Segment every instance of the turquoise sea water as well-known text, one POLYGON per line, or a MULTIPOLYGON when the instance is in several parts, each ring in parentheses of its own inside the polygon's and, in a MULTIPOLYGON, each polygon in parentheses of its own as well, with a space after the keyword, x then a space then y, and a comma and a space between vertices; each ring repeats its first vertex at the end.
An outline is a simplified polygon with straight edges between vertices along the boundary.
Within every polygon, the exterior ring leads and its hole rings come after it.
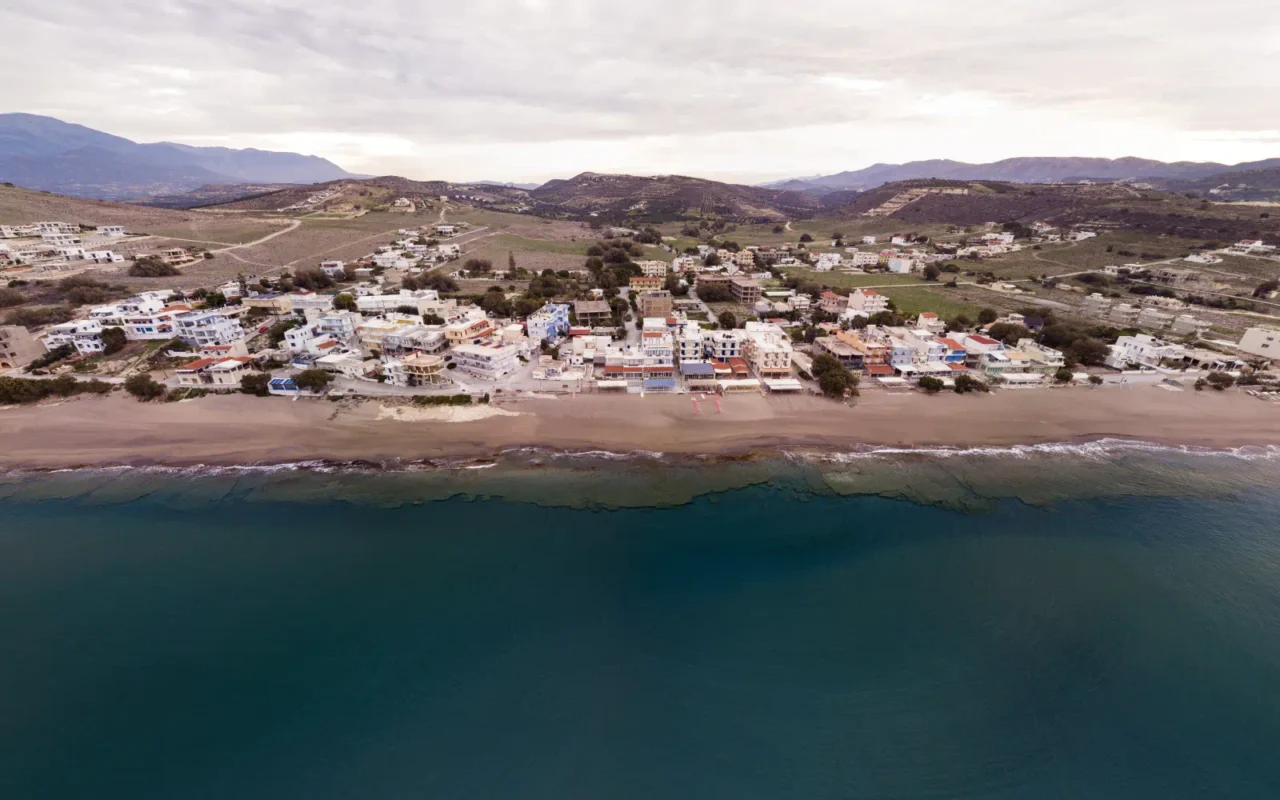
POLYGON ((1124 454, 901 458, 813 464, 664 465, 596 462, 403 475, 305 471, 184 474, 134 472, 10 476, 0 483, 0 798, 1274 798, 1280 796, 1280 488, 1274 459, 1139 452, 1124 454))

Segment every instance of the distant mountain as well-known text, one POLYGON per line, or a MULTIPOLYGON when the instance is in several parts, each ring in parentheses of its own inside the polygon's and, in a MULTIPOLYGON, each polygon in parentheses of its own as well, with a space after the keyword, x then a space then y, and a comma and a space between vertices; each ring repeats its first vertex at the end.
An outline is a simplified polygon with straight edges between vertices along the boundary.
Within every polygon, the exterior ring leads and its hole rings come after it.
POLYGON ((0 180, 36 189, 89 198, 116 199, 180 194, 209 184, 230 183, 306 184, 356 177, 326 159, 293 153, 214 147, 195 147, 167 142, 144 144, 45 116, 13 113, 0 115, 0 180))
POLYGON ((609 220, 663 221, 691 215, 710 214, 746 220, 780 220, 784 218, 810 215, 822 209, 819 199, 808 193, 731 184, 682 176, 645 177, 584 173, 570 179, 549 181, 529 193, 539 213, 556 212, 574 216, 592 215, 609 220))
POLYGON ((821 193, 842 189, 865 190, 893 182, 934 178, 948 180, 994 180, 1018 183, 1047 183, 1088 179, 1114 181, 1158 178, 1165 179, 1194 180, 1229 171, 1253 170, 1280 166, 1280 158, 1231 166, 1212 162, 1166 162, 1137 158, 1116 159, 1032 157, 1028 158, 1013 158, 986 164, 974 164, 943 159, 911 162, 904 164, 876 164, 864 169, 808 179, 794 179, 764 184, 765 188, 821 193))
POLYGON ((526 191, 531 191, 540 187, 542 184, 524 183, 516 183, 484 180, 471 182, 466 185, 477 186, 481 186, 496 187, 518 189, 526 191))
POLYGON ((1280 166, 1216 173, 1208 177, 1191 180, 1184 179, 1152 180, 1153 187, 1163 190, 1194 195, 1208 199, 1223 201, 1263 201, 1274 202, 1280 200, 1280 166))

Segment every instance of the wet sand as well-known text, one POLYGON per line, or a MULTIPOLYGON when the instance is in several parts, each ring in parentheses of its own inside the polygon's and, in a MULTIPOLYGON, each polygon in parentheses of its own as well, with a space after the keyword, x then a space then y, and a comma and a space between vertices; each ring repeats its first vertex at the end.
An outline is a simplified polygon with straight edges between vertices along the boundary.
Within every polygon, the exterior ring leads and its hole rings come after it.
POLYGON ((186 403, 144 404, 127 397, 81 398, 52 405, 0 408, 0 467, 42 468, 128 464, 217 465, 310 461, 401 460, 491 457, 508 448, 626 452, 641 450, 671 454, 735 456, 791 448, 846 450, 861 446, 988 447, 1115 438, 1214 448, 1280 444, 1280 407, 1237 392, 1171 392, 1153 386, 1119 389, 1076 388, 1038 391, 1005 391, 985 396, 868 393, 854 407, 810 397, 774 398, 740 395, 702 402, 697 411, 690 396, 588 396, 522 400, 501 405, 502 415, 448 422, 448 414, 391 414, 376 400, 355 405, 241 396, 209 397, 186 403))

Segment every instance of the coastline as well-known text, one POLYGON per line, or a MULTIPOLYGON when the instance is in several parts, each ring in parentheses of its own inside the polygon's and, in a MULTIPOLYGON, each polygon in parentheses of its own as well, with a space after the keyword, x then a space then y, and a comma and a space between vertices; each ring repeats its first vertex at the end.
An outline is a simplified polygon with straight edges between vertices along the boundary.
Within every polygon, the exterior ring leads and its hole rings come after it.
POLYGON ((1006 391, 983 397, 869 393, 852 408, 821 399, 730 396, 696 410, 690 396, 588 396, 522 399, 461 416, 442 409, 393 411, 374 399, 355 404, 256 398, 232 394, 173 404, 144 404, 127 397, 79 398, 55 404, 0 409, 0 468, 40 470, 121 466, 234 466, 322 462, 367 464, 494 459, 514 450, 584 453, 660 453, 670 457, 736 459, 787 452, 844 453, 873 447, 908 451, 935 448, 977 449, 1119 440, 1218 450, 1280 445, 1280 407, 1237 392, 1175 392, 1148 385, 1122 389, 1075 388, 1032 392, 1006 391))

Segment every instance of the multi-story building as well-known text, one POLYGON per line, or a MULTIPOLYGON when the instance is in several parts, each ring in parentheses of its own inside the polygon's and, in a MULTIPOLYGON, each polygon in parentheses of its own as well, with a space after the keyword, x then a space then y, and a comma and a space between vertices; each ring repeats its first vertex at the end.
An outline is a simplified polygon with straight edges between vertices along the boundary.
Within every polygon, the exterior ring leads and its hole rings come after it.
POLYGON ((761 299, 762 291, 759 282, 745 278, 733 278, 730 283, 731 290, 735 301, 742 305, 753 306, 761 299))
POLYGON ((244 337, 244 330, 237 321, 216 310, 187 311, 176 316, 177 335, 187 343, 200 347, 208 345, 226 345, 244 337))
POLYGON ((664 291, 650 291, 642 293, 639 297, 637 305, 640 316, 645 319, 654 318, 668 318, 673 312, 673 298, 670 292, 664 291))
POLYGON ((317 335, 328 335, 345 345, 351 346, 355 339, 358 326, 363 322, 363 316, 357 312, 347 311, 330 311, 330 312, 314 316, 313 322, 317 335))
POLYGON ((0 326, 0 369, 11 369, 23 366, 38 358, 44 353, 44 349, 25 327, 13 325, 0 326))
POLYGON ((1090 316, 1101 317, 1108 315, 1112 306, 1113 301, 1099 293, 1093 293, 1084 299, 1081 308, 1082 313, 1090 316))
POLYGON ((1137 334, 1132 336, 1121 336, 1110 347, 1110 353, 1105 361, 1106 365, 1116 369, 1125 369, 1133 365, 1151 368, 1160 367, 1166 359, 1177 361, 1185 358, 1187 351, 1185 347, 1168 342, 1146 334, 1137 334))
POLYGON ((661 289, 665 282, 664 278, 657 276, 644 275, 630 277, 629 286, 631 290, 641 292, 661 289))
POLYGON ((207 388, 224 391, 234 391, 240 388, 242 378, 252 372, 253 359, 248 357, 231 357, 227 358, 203 358, 187 363, 176 370, 178 382, 180 386, 207 388))
POLYGON ((870 289, 855 289, 847 299, 847 308, 851 311, 869 317, 881 312, 888 310, 888 298, 870 289))
POLYGON ((607 327, 612 325, 613 315, 609 303, 603 300, 577 300, 574 306, 574 312, 578 324, 589 328, 598 327, 607 327))
POLYGON ((715 330, 704 332, 703 339, 704 357, 718 361, 727 362, 730 358, 741 358, 744 333, 740 330, 715 330))
POLYGON ((1138 323, 1138 319, 1141 309, 1131 305, 1122 303, 1114 306, 1109 310, 1108 319, 1112 322, 1125 327, 1135 327, 1138 323))
POLYGON ((1184 314, 1178 316, 1173 320, 1169 331, 1175 335, 1186 336, 1191 335, 1200 336, 1211 327, 1211 323, 1196 318, 1190 315, 1184 314))
POLYGON ((565 303, 548 303, 526 319, 527 336, 536 342, 547 341, 555 342, 568 333, 570 327, 569 316, 569 305, 565 303))
POLYGON ((668 264, 660 260, 639 261, 636 265, 641 268, 643 276, 665 278, 668 271, 668 264))
POLYGON ((450 345, 455 346, 477 343, 494 335, 495 330, 490 320, 486 317, 474 317, 445 325, 444 331, 446 338, 450 345))
POLYGON ((854 251, 846 256, 844 262, 854 267, 863 268, 870 266, 877 266, 880 262, 880 255, 877 253, 861 251, 854 251))
POLYGON ((697 321, 688 321, 681 326, 675 334, 677 356, 680 363, 692 363, 704 361, 706 357, 703 348, 703 340, 704 332, 697 321))
POLYGON ((384 362, 384 371, 390 384, 399 387, 433 386, 451 383, 446 372, 446 363, 443 357, 439 355, 422 353, 412 353, 402 358, 388 359, 384 362))
POLYGON ((113 225, 99 226, 97 233, 102 236, 110 238, 119 238, 126 235, 125 226, 113 225))
POLYGON ((398 325, 381 337, 380 348, 384 357, 398 357, 412 353, 438 354, 444 352, 448 346, 448 342, 442 329, 437 326, 411 325, 398 325))
POLYGON ((1145 307, 1140 310, 1137 319, 1137 323, 1138 327, 1158 330, 1162 330, 1169 326, 1173 320, 1173 315, 1159 311, 1153 308, 1145 307))
POLYGON ((78 353, 88 355, 102 353, 105 348, 101 335, 103 327, 99 321, 90 319, 88 320, 77 320, 52 326, 48 330, 44 337, 43 342, 46 349, 53 350, 65 345, 73 346, 78 353))
POLYGON ((772 323, 747 322, 744 329, 743 356, 756 376, 761 379, 776 379, 789 378, 791 374, 792 348, 791 341, 781 328, 772 323))
POLYGON ((1060 351, 1043 345, 1030 338, 1023 338, 1018 341, 1017 349, 1031 358, 1033 362, 1031 370, 1052 373, 1065 366, 1065 355, 1060 351))
POLYGON ((498 380, 517 371, 519 367, 519 359, 520 347, 491 340, 476 344, 464 344, 454 347, 450 354, 460 370, 477 377, 487 380, 498 380))

